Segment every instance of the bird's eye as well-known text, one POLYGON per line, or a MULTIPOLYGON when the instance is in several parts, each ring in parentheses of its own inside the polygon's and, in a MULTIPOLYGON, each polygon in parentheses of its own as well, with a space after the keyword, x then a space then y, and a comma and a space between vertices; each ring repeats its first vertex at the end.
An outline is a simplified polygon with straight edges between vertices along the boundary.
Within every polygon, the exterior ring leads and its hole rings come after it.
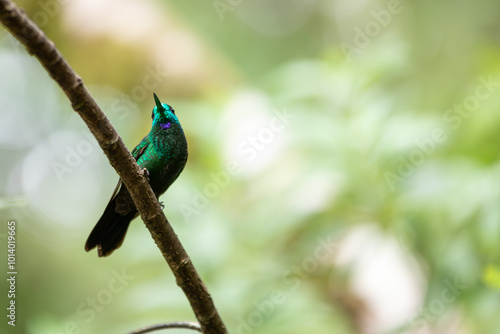
POLYGON ((153 120, 154 118, 154 112, 152 112, 151 117, 153 120))

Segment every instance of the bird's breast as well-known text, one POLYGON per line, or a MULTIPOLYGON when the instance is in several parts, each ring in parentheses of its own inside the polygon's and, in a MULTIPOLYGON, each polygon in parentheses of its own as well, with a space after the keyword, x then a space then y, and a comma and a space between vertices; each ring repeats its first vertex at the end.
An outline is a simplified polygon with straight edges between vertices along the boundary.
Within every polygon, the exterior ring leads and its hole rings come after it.
POLYGON ((176 179, 184 167, 187 160, 187 144, 184 137, 184 143, 179 141, 171 142, 159 141, 157 140, 152 142, 151 148, 145 153, 146 157, 140 164, 141 167, 145 167, 149 172, 149 176, 150 184, 154 192, 158 196, 165 192, 168 188, 176 179))

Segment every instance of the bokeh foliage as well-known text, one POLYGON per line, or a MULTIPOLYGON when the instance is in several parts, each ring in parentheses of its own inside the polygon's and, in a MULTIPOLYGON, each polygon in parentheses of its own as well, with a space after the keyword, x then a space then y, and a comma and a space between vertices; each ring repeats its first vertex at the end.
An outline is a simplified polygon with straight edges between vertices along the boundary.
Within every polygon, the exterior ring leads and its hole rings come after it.
MULTIPOLYGON (((500 169, 499 158, 500 132, 500 7, 496 1, 338 1, 316 0, 290 1, 106 1, 18 1, 41 26, 88 85, 130 149, 149 130, 153 91, 175 108, 188 137, 190 156, 185 172, 162 198, 166 213, 208 287, 231 333, 499 333, 500 281, 500 169)), ((0 28, 0 152, 1 218, 18 222, 18 323, 9 333, 122 333, 144 325, 166 321, 193 319, 189 306, 140 220, 134 221, 123 246, 109 258, 100 259, 83 251, 84 241, 108 200, 118 178, 58 87, 51 81, 41 67, 4 30, 0 28), (124 271, 131 280, 113 280, 124 271)), ((2 281, 0 295, 5 299, 6 283, 2 281)))

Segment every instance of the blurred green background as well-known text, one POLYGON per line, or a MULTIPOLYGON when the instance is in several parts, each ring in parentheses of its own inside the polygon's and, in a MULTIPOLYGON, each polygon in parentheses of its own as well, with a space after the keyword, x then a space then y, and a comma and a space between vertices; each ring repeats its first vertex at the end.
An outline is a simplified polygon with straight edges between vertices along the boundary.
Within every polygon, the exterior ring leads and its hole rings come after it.
MULTIPOLYGON (((188 138, 190 157, 184 173, 162 198, 166 214, 199 271, 231 333, 500 333, 500 204, 500 5, 495 1, 403 1, 329 0, 101 1, 17 1, 55 43, 87 85, 130 149, 149 131, 153 92, 175 108, 188 138)), ((2 28, 0 32, 0 200, 2 269, 7 273, 7 220, 17 222, 17 323, 13 329, 2 314, 2 333, 123 333, 153 323, 195 319, 189 305, 140 219, 133 222, 122 248, 103 260, 83 249, 84 242, 108 201, 118 178, 64 95, 34 59, 2 28)), ((8 287, 4 278, 0 286, 3 313, 6 313, 8 287)))

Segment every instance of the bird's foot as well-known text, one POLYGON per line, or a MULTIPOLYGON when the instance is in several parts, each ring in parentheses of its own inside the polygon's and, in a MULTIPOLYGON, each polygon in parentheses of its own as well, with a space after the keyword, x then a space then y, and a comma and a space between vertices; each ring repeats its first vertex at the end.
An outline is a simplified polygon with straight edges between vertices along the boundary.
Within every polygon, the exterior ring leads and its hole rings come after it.
POLYGON ((146 168, 142 168, 141 170, 142 174, 148 181, 149 183, 149 177, 150 173, 149 172, 146 168))
POLYGON ((164 206, 163 202, 159 202, 161 209, 163 210, 165 206, 164 206))

